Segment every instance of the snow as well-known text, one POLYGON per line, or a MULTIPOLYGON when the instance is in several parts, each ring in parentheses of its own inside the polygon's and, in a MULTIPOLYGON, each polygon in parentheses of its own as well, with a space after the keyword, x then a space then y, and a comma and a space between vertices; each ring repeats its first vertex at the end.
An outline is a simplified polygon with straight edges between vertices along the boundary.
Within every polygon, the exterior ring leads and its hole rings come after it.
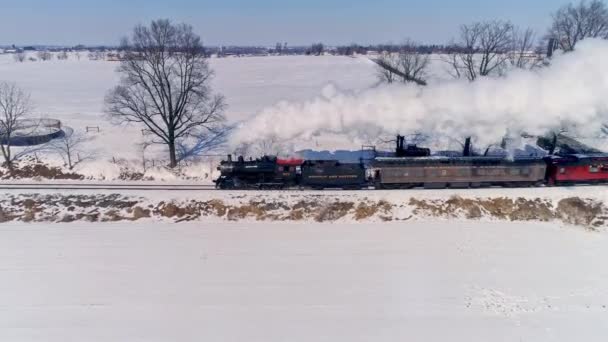
POLYGON ((95 225, 5 225, 0 231, 0 340, 5 341, 335 341, 603 341, 608 332, 608 270, 601 261, 608 257, 608 235, 546 224, 416 222, 396 224, 337 224, 325 225, 275 224, 95 225))
MULTIPOLYGON (((323 87, 331 83, 344 90, 364 89, 376 83, 376 76, 373 62, 364 57, 356 58, 329 56, 270 56, 268 57, 254 57, 210 59, 210 64, 215 73, 214 85, 216 91, 225 95, 229 106, 227 117, 232 122, 247 118, 263 108, 284 100, 290 101, 305 100, 320 94, 323 87)), ((71 124, 78 127, 88 124, 108 124, 103 116, 103 100, 107 92, 118 83, 120 76, 114 71, 120 63, 100 60, 92 61, 85 57, 80 59, 56 60, 18 63, 12 60, 12 55, 0 55, 0 72, 2 80, 17 82, 21 86, 31 92, 38 113, 45 114, 61 120, 67 125, 71 124)))
POLYGON ((307 191, 220 191, 196 183, 154 184, 139 182, 115 182, 113 188, 107 188, 103 182, 93 183, 81 183, 74 181, 40 185, 17 182, 5 183, 0 198, 0 222, 13 221, 18 222, 61 223, 78 221, 83 222, 145 221, 150 223, 159 222, 195 222, 206 223, 245 222, 323 222, 350 223, 398 221, 409 222, 432 220, 441 221, 518 222, 552 222, 558 224, 575 226, 580 229, 608 232, 608 193, 605 186, 549 187, 543 188, 508 188, 377 191, 373 190, 345 191, 341 190, 307 191), (61 183, 69 188, 60 188, 61 183))
MULTIPOLYGON (((130 196, 141 196, 154 201, 174 201, 207 200, 218 199, 227 201, 235 199, 245 202, 251 199, 263 199, 288 203, 296 202, 302 198, 324 197, 328 198, 360 200, 367 199, 379 201, 383 200, 395 203, 404 203, 413 198, 427 200, 448 199, 456 196, 464 198, 508 198, 543 199, 551 201, 558 201, 565 198, 576 197, 595 200, 599 202, 608 203, 608 187, 604 185, 584 185, 569 187, 546 187, 512 188, 495 187, 472 189, 420 189, 398 190, 333 190, 329 189, 320 191, 310 190, 287 190, 265 191, 239 190, 219 190, 209 189, 198 191, 157 191, 143 192, 139 190, 128 190, 129 186, 137 188, 138 185, 150 184, 144 181, 117 181, 110 184, 126 188, 111 188, 96 190, 87 190, 71 189, 61 190, 45 189, 54 185, 77 186, 103 186, 106 182, 89 182, 62 180, 60 181, 44 181, 43 185, 35 189, 2 189, 0 195, 5 194, 71 194, 78 195, 111 194, 115 193, 130 196)), ((16 181, 2 181, 3 186, 35 185, 38 183, 18 180, 16 181)), ((166 187, 175 186, 201 185, 200 182, 181 181, 168 183, 166 187)))
MULTIPOLYGON (((0 81, 15 82, 30 93, 35 106, 35 117, 59 119, 64 125, 72 128, 77 132, 85 132, 87 127, 100 127, 100 133, 92 132, 86 134, 92 138, 86 150, 95 155, 94 160, 78 165, 76 172, 98 179, 117 179, 121 168, 113 163, 114 159, 133 169, 141 171, 142 152, 140 145, 143 141, 141 126, 118 127, 111 124, 103 111, 104 97, 111 88, 118 84, 120 77, 115 71, 120 63, 100 60, 89 60, 84 53, 80 60, 73 55, 67 60, 36 61, 16 62, 10 54, 0 55, 0 81)), ((366 89, 375 85, 377 80, 373 62, 365 57, 354 58, 331 56, 270 56, 266 57, 254 57, 211 59, 210 64, 215 73, 214 90, 224 95, 228 104, 226 115, 228 122, 234 123, 253 116, 262 109, 282 101, 303 101, 320 94, 324 86, 331 84, 339 89, 347 91, 366 89)), ((145 152, 145 159, 159 161, 167 159, 164 148, 148 148, 145 152)), ((153 169, 148 175, 158 179, 173 180, 177 177, 153 169)), ((185 171, 199 175, 213 171, 206 162, 201 166, 185 171)), ((58 156, 48 153, 43 159, 52 164, 60 163, 58 156)))
MULTIPOLYGON (((608 193, 603 186, 564 188, 382 191, 260 192, 92 190, 2 190, 3 210, 26 210, 24 203, 10 200, 49 195, 121 195, 135 200, 145 208, 163 201, 181 204, 219 199, 228 206, 240 207, 255 201, 293 205, 304 200, 326 204, 341 201, 387 201, 398 223, 379 223, 377 217, 355 223, 352 213, 326 224, 253 222, 256 218, 248 216, 237 223, 218 217, 201 217, 190 223, 173 224, 169 218, 150 217, 134 222, 95 224, 81 222, 52 224, 4 223, 0 229, 0 341, 350 341, 603 341, 608 333, 608 270, 602 262, 608 258, 606 229, 591 230, 562 223, 506 222, 485 215, 473 222, 461 216, 433 217, 414 213, 410 200, 444 201, 455 196, 471 199, 504 198, 548 201, 553 207, 562 199, 573 197, 608 203, 608 193)), ((100 126, 101 133, 90 133, 96 160, 80 166, 76 171, 98 178, 112 179, 119 176, 120 166, 109 162, 114 158, 137 169, 142 156, 136 144, 143 138, 137 128, 118 128, 109 124, 102 111, 105 92, 118 82, 115 62, 78 60, 15 63, 9 54, 0 56, 0 79, 14 81, 32 93, 37 115, 62 120, 63 124, 83 132, 86 126, 100 126)), ((319 95, 328 83, 341 91, 360 91, 376 85, 374 65, 366 58, 296 56, 212 59, 216 88, 228 98, 227 117, 232 123, 247 118, 279 101, 305 101, 319 95)), ((59 217, 70 210, 51 203, 33 209, 59 217)), ((176 175, 157 169, 147 174, 159 179, 179 181, 176 175)), ((205 162, 185 171, 192 176, 212 170, 205 162)), ((148 158, 160 159, 165 156, 159 151, 146 151, 148 158)), ((179 184, 202 184, 199 180, 180 179, 179 184)), ((86 207, 86 212, 102 209, 86 207)))
POLYGON ((347 135, 364 143, 369 139, 378 140, 379 134, 411 134, 417 132, 430 135, 432 139, 473 137, 474 143, 479 149, 499 143, 506 135, 519 146, 519 138, 523 133, 541 136, 565 127, 574 133, 584 136, 596 136, 602 128, 601 123, 608 121, 606 96, 608 80, 603 78, 608 72, 608 43, 603 40, 587 40, 578 45, 576 51, 553 58, 549 66, 535 70, 511 70, 502 77, 481 77, 473 83, 463 79, 441 82, 434 81, 426 87, 417 87, 398 83, 354 93, 334 91, 327 91, 323 96, 303 102, 299 101, 267 108, 232 134, 235 145, 248 144, 271 138, 281 141, 290 141, 329 134, 347 135))

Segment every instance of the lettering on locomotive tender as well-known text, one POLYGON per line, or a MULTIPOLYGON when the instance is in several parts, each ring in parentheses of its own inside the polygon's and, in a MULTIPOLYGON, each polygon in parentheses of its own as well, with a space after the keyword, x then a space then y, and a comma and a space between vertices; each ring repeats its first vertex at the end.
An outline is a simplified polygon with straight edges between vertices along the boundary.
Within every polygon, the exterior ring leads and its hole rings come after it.
POLYGON ((307 178, 316 179, 356 179, 359 177, 356 175, 312 175, 307 178))

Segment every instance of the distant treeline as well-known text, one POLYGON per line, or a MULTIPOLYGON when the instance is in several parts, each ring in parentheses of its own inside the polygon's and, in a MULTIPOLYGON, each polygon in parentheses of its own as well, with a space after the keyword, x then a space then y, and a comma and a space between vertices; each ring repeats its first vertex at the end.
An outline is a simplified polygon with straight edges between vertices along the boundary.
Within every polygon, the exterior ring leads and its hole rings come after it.
POLYGON ((206 47, 207 51, 210 55, 225 56, 256 55, 318 55, 325 54, 351 56, 356 54, 363 55, 372 53, 393 52, 415 52, 424 54, 445 53, 453 53, 462 52, 465 48, 457 45, 425 44, 385 44, 365 45, 355 44, 336 46, 327 46, 322 43, 316 43, 309 46, 287 46, 287 44, 278 44, 273 48, 266 47, 242 46, 206 47))
MULTIPOLYGON (((338 46, 327 46, 322 43, 316 43, 309 46, 289 46, 286 44, 278 44, 274 47, 254 46, 211 46, 205 47, 205 51, 209 56, 214 55, 219 57, 236 56, 245 56, 286 55, 319 55, 324 54, 350 56, 357 54, 362 55, 377 53, 413 52, 424 54, 435 54, 458 53, 464 52, 468 48, 454 44, 452 45, 430 44, 386 44, 364 45, 354 44, 338 46)), ((123 49, 118 46, 92 46, 78 45, 70 47, 48 46, 19 46, 4 47, 18 52, 25 51, 48 51, 52 52, 71 51, 105 52, 118 51, 123 49)))

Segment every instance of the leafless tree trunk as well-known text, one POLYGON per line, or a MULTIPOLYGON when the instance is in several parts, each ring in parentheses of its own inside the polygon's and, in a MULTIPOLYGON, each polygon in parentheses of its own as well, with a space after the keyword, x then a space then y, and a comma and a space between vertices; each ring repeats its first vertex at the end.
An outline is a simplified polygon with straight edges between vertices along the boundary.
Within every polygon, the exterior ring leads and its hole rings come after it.
POLYGON ((213 74, 208 65, 205 52, 198 36, 192 32, 192 27, 184 24, 174 25, 167 20, 156 20, 151 23, 150 27, 137 26, 134 30, 131 40, 125 39, 122 48, 125 52, 125 58, 118 70, 123 76, 120 85, 111 90, 106 98, 107 113, 118 123, 133 123, 142 125, 155 138, 154 142, 167 145, 171 167, 177 166, 176 144, 189 138, 221 133, 224 121, 223 112, 225 105, 222 95, 213 95, 209 84, 213 74))
POLYGON ((442 59, 449 64, 452 76, 459 78, 463 77, 471 81, 473 81, 482 76, 502 75, 507 64, 508 60, 508 53, 512 47, 513 43, 513 34, 514 28, 513 24, 507 21, 491 21, 487 22, 480 22, 461 26, 460 35, 460 40, 457 44, 460 48, 461 52, 457 52, 449 55, 442 59))
POLYGON ((423 54, 416 51, 417 44, 408 41, 400 47, 399 53, 386 53, 374 60, 378 67, 378 74, 381 80, 388 83, 392 83, 397 80, 399 80, 404 83, 413 83, 424 86, 426 85, 426 71, 428 67, 430 59, 428 54, 423 54))
POLYGON ((26 54, 23 52, 16 52, 14 56, 14 60, 21 63, 22 62, 24 62, 26 58, 26 54))
POLYGON ((555 38, 560 48, 565 51, 572 51, 578 42, 586 38, 599 38, 608 39, 608 9, 603 1, 597 0, 593 0, 590 2, 582 1, 576 5, 570 4, 559 9, 553 16, 553 22, 548 34, 549 38, 555 38))
POLYGON ((5 164, 12 173, 13 169, 13 163, 16 157, 12 154, 11 147, 11 140, 20 126, 20 121, 26 118, 31 109, 30 96, 15 84, 4 82, 0 84, 0 146, 5 164))

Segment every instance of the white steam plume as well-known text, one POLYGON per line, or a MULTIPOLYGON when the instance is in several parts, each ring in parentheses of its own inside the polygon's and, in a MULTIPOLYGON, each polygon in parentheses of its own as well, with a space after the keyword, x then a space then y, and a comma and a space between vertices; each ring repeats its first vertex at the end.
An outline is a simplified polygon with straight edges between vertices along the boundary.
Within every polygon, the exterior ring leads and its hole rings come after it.
POLYGON ((474 136, 479 144, 490 144, 500 141, 508 131, 512 134, 523 132, 540 135, 563 126, 574 127, 582 134, 593 134, 598 132, 602 123, 608 122, 608 40, 586 40, 579 44, 576 51, 556 57, 552 61, 551 66, 535 71, 514 70, 505 77, 480 79, 472 83, 458 80, 442 82, 425 87, 394 85, 376 88, 357 93, 338 92, 332 87, 325 88, 321 97, 302 103, 280 103, 264 110, 236 130, 232 139, 233 146, 250 143, 269 138, 286 141, 296 138, 306 138, 325 133, 335 133, 366 137, 389 133, 400 133, 423 132, 428 134, 455 137, 474 136))

